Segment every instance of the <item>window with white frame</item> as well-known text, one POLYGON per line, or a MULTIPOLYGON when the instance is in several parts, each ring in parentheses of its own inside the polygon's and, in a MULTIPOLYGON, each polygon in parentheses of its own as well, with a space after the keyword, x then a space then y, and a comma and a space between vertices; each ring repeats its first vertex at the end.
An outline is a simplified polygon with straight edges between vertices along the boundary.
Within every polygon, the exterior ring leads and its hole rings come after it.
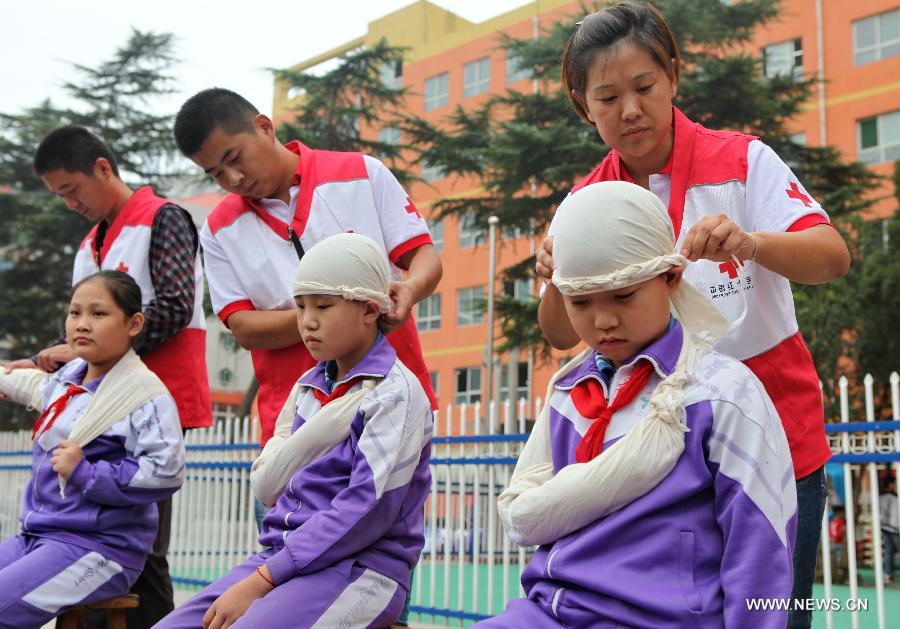
POLYGON ((381 81, 384 86, 393 89, 399 89, 402 87, 403 71, 403 62, 401 58, 397 60, 383 64, 381 70, 381 81))
POLYGON ((900 54, 900 9, 894 9, 853 23, 853 38, 854 60, 855 65, 863 65, 900 54))
POLYGON ((439 372, 435 371, 429 371, 432 388, 436 397, 439 395, 439 382, 440 384, 439 372))
POLYGON ((803 78, 803 62, 802 39, 798 39, 767 46, 763 49, 763 69, 765 77, 772 78, 781 75, 791 76, 795 81, 803 78))
POLYGON ((531 302, 532 288, 533 283, 531 279, 525 278, 512 280, 504 283, 503 291, 505 295, 513 298, 518 301, 531 302))
POLYGON ((875 163, 892 161, 900 159, 900 110, 857 121, 858 160, 865 163, 875 163))
MULTIPOLYGON (((529 371, 527 362, 520 362, 516 364, 517 382, 515 394, 512 400, 527 399, 529 394, 529 371)), ((510 370, 511 366, 507 364, 503 366, 501 372, 500 395, 502 401, 509 399, 510 379, 510 370)))
POLYGON ((418 330, 423 331, 439 329, 441 320, 441 297, 440 293, 435 293, 420 301, 417 306, 416 321, 418 330))
MULTIPOLYGON (((385 127, 380 130, 378 134, 378 141, 385 145, 392 146, 396 146, 400 144, 400 132, 398 128, 392 127, 385 127)), ((380 158, 384 159, 389 156, 388 151, 391 149, 387 149, 380 154, 380 158)))
POLYGON ((466 64, 464 67, 464 97, 471 97, 488 91, 490 87, 490 58, 486 57, 466 64))
POLYGON ((469 367, 455 370, 456 388, 454 398, 454 403, 458 405, 463 403, 470 404, 481 401, 481 367, 469 367))
POLYGON ((484 307, 484 289, 482 286, 457 289, 457 325, 461 326, 477 324, 483 322, 484 307))
POLYGON ((433 165, 426 160, 423 160, 422 165, 422 177, 426 182, 431 182, 445 177, 445 172, 440 165, 433 165))
POLYGON ((522 237, 528 235, 528 233, 522 226, 517 225, 512 227, 508 226, 501 227, 501 234, 502 238, 509 240, 514 240, 522 237))
POLYGON ((427 220, 427 224, 435 251, 439 252, 443 252, 444 232, 444 223, 443 219, 438 218, 431 220, 432 219, 427 220))
POLYGON ((530 68, 522 67, 522 62, 520 58, 512 52, 507 52, 506 78, 508 83, 511 83, 532 77, 532 72, 530 68))
POLYGON ((426 79, 425 84, 425 96, 424 107, 425 111, 430 111, 445 105, 449 102, 449 75, 447 72, 426 79))
POLYGON ((474 215, 470 214, 465 214, 460 216, 458 221, 459 229, 459 247, 462 248, 474 247, 482 233, 480 229, 476 227, 476 221, 474 215))
POLYGON ((378 141, 384 144, 395 145, 400 144, 400 132, 398 128, 394 127, 385 127, 380 130, 378 136, 378 141))

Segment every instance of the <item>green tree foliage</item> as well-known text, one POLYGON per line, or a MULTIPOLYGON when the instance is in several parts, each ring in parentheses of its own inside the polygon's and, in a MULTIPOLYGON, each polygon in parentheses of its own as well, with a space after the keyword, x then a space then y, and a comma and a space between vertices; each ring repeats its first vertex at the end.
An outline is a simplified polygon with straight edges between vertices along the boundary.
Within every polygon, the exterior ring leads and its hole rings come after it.
POLYGON ((398 68, 402 68, 404 48, 391 46, 384 39, 373 46, 356 48, 340 58, 337 66, 323 73, 287 69, 275 70, 276 79, 293 91, 298 91, 301 96, 291 118, 278 126, 278 136, 283 139, 296 139, 313 148, 338 151, 356 151, 379 156, 391 169, 401 182, 406 183, 413 177, 403 166, 400 158, 408 147, 403 137, 371 139, 364 137, 364 129, 400 129, 395 123, 402 118, 402 111, 407 89, 391 85, 391 79, 398 68))
MULTIPOLYGON (((467 197, 441 200, 435 207, 442 215, 472 215, 477 225, 486 229, 488 216, 497 215, 505 228, 517 227, 527 233, 543 233, 555 209, 574 184, 604 158, 608 150, 595 131, 576 116, 559 84, 559 67, 562 49, 580 17, 575 16, 554 23, 533 40, 503 39, 499 44, 533 74, 533 89, 508 90, 475 109, 458 108, 437 127, 418 117, 406 121, 407 131, 418 140, 419 159, 442 167, 450 175, 481 177, 484 193, 467 197)), ((855 239, 860 224, 856 216, 871 204, 871 191, 879 180, 861 164, 844 162, 833 147, 806 147, 791 140, 786 124, 810 95, 815 79, 796 80, 790 76, 765 77, 759 55, 743 49, 755 31, 778 15, 779 0, 748 0, 731 4, 715 0, 658 0, 655 4, 667 18, 679 44, 684 60, 675 104, 691 118, 710 128, 734 129, 757 135, 776 150, 848 235, 855 239)), ((829 377, 837 372, 841 356, 852 356, 851 338, 840 330, 855 329, 860 309, 853 272, 850 278, 821 287, 797 287, 797 314, 821 373, 829 377)), ((537 301, 527 304, 499 295, 497 305, 503 336, 500 352, 517 347, 535 347, 548 356, 548 349, 537 328, 537 301)), ((505 269, 506 279, 532 274, 532 259, 505 269)), ((585 7, 585 12, 603 7, 600 3, 585 7)))
POLYGON ((135 175, 142 182, 150 182, 159 190, 170 178, 180 176, 179 162, 171 129, 172 115, 153 113, 160 99, 174 92, 171 70, 176 64, 173 48, 173 34, 133 31, 124 46, 116 50, 111 59, 93 67, 73 65, 78 80, 66 83, 64 88, 81 105, 76 121, 92 129, 109 145, 122 169, 135 175))
POLYGON ((171 116, 150 113, 154 100, 171 92, 170 71, 174 63, 171 35, 134 31, 113 56, 95 67, 74 65, 75 79, 64 87, 74 102, 70 109, 45 101, 18 114, 0 114, 0 286, 0 338, 9 342, 11 357, 27 356, 38 350, 60 334, 69 293, 73 255, 90 225, 48 192, 39 178, 31 170, 32 155, 43 136, 58 126, 71 123, 84 124, 103 138, 117 157, 124 178, 132 184, 154 183, 158 187, 177 171, 171 134, 171 116))

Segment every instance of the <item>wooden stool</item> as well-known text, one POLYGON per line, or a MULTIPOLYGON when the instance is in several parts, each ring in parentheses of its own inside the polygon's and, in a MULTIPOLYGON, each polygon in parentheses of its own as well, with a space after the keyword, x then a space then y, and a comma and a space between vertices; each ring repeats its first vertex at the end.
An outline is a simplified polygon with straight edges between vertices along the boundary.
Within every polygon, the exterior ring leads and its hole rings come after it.
POLYGON ((107 629, 126 629, 125 609, 139 607, 139 597, 135 594, 127 594, 120 596, 84 605, 75 606, 57 619, 56 629, 86 629, 86 616, 88 610, 106 610, 107 629))

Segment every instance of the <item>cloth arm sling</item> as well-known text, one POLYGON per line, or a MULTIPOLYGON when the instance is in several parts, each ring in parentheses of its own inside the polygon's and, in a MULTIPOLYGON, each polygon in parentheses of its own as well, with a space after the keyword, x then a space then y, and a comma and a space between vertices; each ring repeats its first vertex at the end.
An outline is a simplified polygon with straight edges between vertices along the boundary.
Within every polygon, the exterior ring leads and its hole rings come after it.
POLYGON ((375 388, 377 381, 372 379, 362 381, 359 389, 334 400, 322 407, 292 434, 291 429, 295 419, 297 401, 302 387, 299 381, 293 388, 277 419, 274 432, 260 455, 254 462, 251 469, 251 486, 256 497, 267 507, 275 504, 293 475, 328 452, 348 437, 351 424, 364 397, 375 388))
POLYGON ((42 399, 40 385, 50 374, 38 369, 18 369, 8 373, 0 372, 0 392, 14 402, 36 410, 42 407, 42 399))
MULTIPOLYGON (((170 394, 159 378, 147 368, 134 351, 130 350, 107 372, 82 415, 75 424, 68 438, 82 448, 106 431, 116 423, 156 396, 170 394)), ((41 406, 38 384, 48 375, 38 370, 16 370, 0 378, 0 390, 15 401, 37 408, 41 406)), ((60 476, 59 481, 61 496, 65 496, 66 480, 60 476)))

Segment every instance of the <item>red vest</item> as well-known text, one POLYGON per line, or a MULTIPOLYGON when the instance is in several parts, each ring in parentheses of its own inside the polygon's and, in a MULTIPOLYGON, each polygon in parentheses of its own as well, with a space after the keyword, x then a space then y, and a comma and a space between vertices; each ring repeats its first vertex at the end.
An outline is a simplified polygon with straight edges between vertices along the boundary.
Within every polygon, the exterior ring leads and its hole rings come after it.
MULTIPOLYGON (((177 404, 181 425, 185 428, 212 426, 211 404, 205 358, 206 348, 206 332, 202 306, 204 291, 201 264, 198 251, 195 268, 195 288, 194 311, 189 325, 141 359, 163 381, 177 404)), ((96 237, 98 225, 94 226, 82 242, 75 258, 72 281, 73 285, 85 277, 102 270, 122 270, 132 276, 141 288, 144 307, 155 298, 155 290, 150 277, 149 254, 152 223, 159 208, 168 202, 154 194, 148 186, 135 191, 109 227, 99 254, 101 266, 97 265, 96 237)))

